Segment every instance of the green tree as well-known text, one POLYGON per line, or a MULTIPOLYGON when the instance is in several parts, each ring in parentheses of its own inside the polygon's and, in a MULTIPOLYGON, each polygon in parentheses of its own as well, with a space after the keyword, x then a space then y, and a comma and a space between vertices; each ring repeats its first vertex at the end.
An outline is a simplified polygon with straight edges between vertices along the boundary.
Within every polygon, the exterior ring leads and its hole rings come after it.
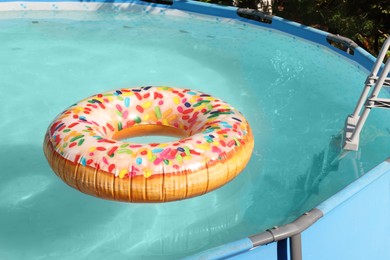
POLYGON ((390 28, 390 1, 386 0, 378 0, 374 1, 366 0, 294 0, 288 1, 279 0, 274 2, 275 7, 275 14, 285 18, 303 23, 303 24, 311 26, 350 38, 372 53, 377 54, 383 42, 386 38, 390 28))

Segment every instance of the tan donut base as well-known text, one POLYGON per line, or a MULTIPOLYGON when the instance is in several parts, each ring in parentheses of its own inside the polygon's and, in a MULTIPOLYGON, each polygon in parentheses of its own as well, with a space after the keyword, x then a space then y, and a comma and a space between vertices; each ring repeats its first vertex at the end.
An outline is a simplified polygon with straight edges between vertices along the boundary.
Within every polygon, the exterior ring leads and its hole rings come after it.
POLYGON ((44 143, 44 153, 51 167, 58 176, 66 183, 70 186, 84 193, 105 199, 129 202, 165 202, 185 199, 204 194, 220 187, 234 178, 244 169, 250 158, 254 145, 253 137, 250 128, 248 133, 245 137, 245 145, 241 145, 228 155, 226 160, 219 161, 195 172, 183 172, 171 174, 170 173, 153 175, 147 178, 140 176, 129 177, 121 179, 113 174, 88 166, 83 166, 70 161, 64 158, 56 152, 46 133, 44 143))

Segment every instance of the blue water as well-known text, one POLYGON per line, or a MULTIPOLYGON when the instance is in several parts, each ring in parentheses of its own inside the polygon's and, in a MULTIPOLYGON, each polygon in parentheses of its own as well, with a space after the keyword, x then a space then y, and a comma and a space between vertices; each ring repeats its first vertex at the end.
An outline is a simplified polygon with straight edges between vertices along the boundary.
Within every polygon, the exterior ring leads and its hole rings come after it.
MULTIPOLYGON (((0 20, 0 259, 174 259, 248 236, 288 222, 315 206, 387 158, 390 143, 388 114, 382 111, 373 111, 362 133, 361 149, 340 162, 338 170, 322 172, 323 152, 328 151, 328 142, 343 126, 345 117, 352 112, 367 73, 335 54, 319 46, 268 30, 214 19, 195 19, 141 14, 103 12, 93 13, 37 13, 25 18, 0 20), (73 103, 90 95, 117 88, 139 86, 143 85, 163 85, 196 89, 224 99, 237 108, 248 118, 254 133, 255 147, 251 160, 243 173, 226 186, 203 196, 183 201, 161 204, 132 204, 107 201, 82 194, 69 187, 56 177, 48 165, 42 151, 43 137, 47 127, 57 114, 73 103), (57 18, 64 15, 70 19, 57 18)), ((15 13, 9 16, 24 17, 15 13)))

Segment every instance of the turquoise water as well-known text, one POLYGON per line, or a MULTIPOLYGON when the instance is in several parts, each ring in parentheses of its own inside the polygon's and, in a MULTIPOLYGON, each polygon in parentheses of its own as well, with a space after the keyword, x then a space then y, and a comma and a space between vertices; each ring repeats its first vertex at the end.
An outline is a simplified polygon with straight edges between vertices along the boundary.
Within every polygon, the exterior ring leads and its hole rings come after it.
POLYGON ((30 18, 0 20, 0 206, 0 259, 174 259, 245 237, 288 222, 315 206, 387 158, 390 141, 388 114, 382 111, 373 111, 362 133, 361 149, 341 161, 338 169, 322 171, 322 153, 327 151, 329 141, 343 126, 345 117, 352 111, 359 96, 366 73, 328 50, 298 39, 242 24, 210 19, 192 19, 140 14, 103 12, 82 14, 82 20, 72 20, 81 13, 67 13, 68 19, 56 18, 64 13, 49 13, 52 18, 46 18, 48 13, 36 13, 30 18), (254 132, 255 148, 247 168, 232 182, 215 191, 200 197, 166 204, 129 204, 102 200, 77 192, 57 178, 48 165, 42 151, 43 137, 47 127, 57 114, 73 103, 90 95, 113 89, 142 85, 164 85, 196 89, 224 99, 237 108, 248 118, 254 132))

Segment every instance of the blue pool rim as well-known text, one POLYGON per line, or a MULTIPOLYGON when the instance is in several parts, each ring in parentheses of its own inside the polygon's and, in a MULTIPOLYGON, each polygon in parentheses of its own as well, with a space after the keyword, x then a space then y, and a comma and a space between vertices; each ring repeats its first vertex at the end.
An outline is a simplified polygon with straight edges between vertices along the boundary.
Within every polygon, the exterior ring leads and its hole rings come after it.
MULTIPOLYGON (((217 5, 206 3, 187 0, 175 0, 168 4, 161 4, 161 0, 157 0, 158 3, 151 3, 150 1, 132 0, 90 0, 86 1, 78 0, 71 0, 65 1, 61 0, 41 1, 37 0, 27 1, 0 0, 0 16, 2 11, 13 11, 2 8, 1 4, 6 3, 14 3, 19 5, 24 3, 38 5, 41 3, 76 3, 88 4, 92 3, 109 4, 132 4, 140 6, 148 6, 193 13, 229 19, 233 19, 272 30, 275 30, 322 46, 342 56, 360 68, 370 71, 375 61, 374 57, 361 47, 354 45, 352 54, 335 47, 329 43, 329 39, 335 36, 329 33, 294 22, 276 16, 272 16, 270 21, 264 23, 254 20, 241 17, 238 13, 238 8, 234 7, 217 5)), ((256 234, 239 240, 216 247, 186 258, 187 259, 217 259, 226 258, 247 252, 255 247, 270 243, 300 233, 310 226, 320 218, 326 215, 363 190, 373 182, 380 180, 381 177, 390 173, 390 158, 389 158, 343 189, 302 216, 292 223, 287 224, 283 227, 278 227, 279 230, 283 230, 284 234, 279 234, 271 229, 260 234, 256 234), (291 226, 299 228, 291 230, 291 226)), ((340 37, 342 41, 347 38, 340 37)), ((162 2, 169 2, 166 0, 162 0, 162 2)), ((28 12, 28 8, 23 10, 28 12)))
MULTIPOLYGON (((205 15, 237 20, 258 26, 278 31, 284 33, 324 46, 341 55, 369 71, 372 68, 375 58, 365 50, 357 45, 354 49, 354 54, 352 55, 329 44, 328 39, 332 34, 307 26, 281 18, 277 16, 272 16, 272 23, 263 23, 241 17, 237 14, 238 7, 224 6, 188 0, 173 0, 171 4, 166 4, 150 3, 154 1, 159 2, 164 0, 147 0, 143 1, 139 0, 90 0, 86 1, 80 0, 69 0, 65 1, 61 0, 42 1, 38 0, 23 1, 9 0, 0 0, 0 3, 24 3, 29 4, 52 3, 77 3, 88 4, 92 3, 111 4, 123 4, 123 3, 148 6, 177 10, 205 15)), ((167 2, 170 0, 165 0, 167 2)))

